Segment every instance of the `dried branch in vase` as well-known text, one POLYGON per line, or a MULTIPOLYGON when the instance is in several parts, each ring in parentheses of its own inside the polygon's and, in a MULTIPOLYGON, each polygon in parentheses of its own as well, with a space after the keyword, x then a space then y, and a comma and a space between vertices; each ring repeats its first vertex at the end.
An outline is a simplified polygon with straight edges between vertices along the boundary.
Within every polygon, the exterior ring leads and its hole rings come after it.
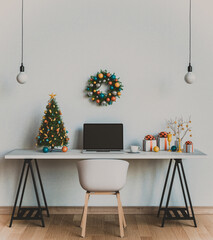
POLYGON ((173 134, 173 136, 175 136, 177 140, 181 139, 181 142, 187 134, 188 133, 190 133, 190 135, 188 136, 192 137, 191 130, 192 132, 191 123, 191 116, 187 119, 189 120, 184 120, 183 117, 181 117, 177 118, 177 116, 174 120, 172 119, 168 120, 167 123, 167 128, 171 130, 173 134))

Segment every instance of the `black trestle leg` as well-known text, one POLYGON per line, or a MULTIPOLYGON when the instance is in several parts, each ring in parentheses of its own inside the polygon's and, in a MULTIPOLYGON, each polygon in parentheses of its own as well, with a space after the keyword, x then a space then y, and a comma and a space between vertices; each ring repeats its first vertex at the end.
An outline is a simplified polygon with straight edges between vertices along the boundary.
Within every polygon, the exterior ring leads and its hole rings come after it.
POLYGON ((13 226, 12 225, 12 224, 14 217, 15 212, 17 203, 20 190, 22 182, 25 169, 26 165, 26 161, 25 159, 23 166, 21 175, 19 183, 17 192, 14 205, 13 209, 10 223, 9 227, 13 226))
POLYGON ((162 223, 162 225, 160 226, 164 227, 165 219, 167 214, 169 202, 170 198, 173 185, 175 175, 176 169, 177 164, 175 160, 175 163, 174 168, 172 176, 169 190, 168 195, 168 196, 165 209, 163 218, 162 223))
POLYGON ((163 201, 164 197, 167 184, 170 171, 172 162, 172 159, 170 159, 170 160, 167 172, 165 181, 162 194, 159 207, 157 215, 157 217, 159 217, 162 206, 163 201))
POLYGON ((43 216, 41 207, 39 198, 38 193, 38 192, 35 179, 32 165, 31 160, 29 160, 29 165, 31 172, 33 183, 36 196, 38 207, 38 211, 40 219, 41 217, 42 227, 45 227, 43 216))
POLYGON ((194 213, 192 204, 190 195, 187 182, 185 174, 183 164, 181 159, 180 163, 183 175, 184 180, 187 193, 190 206, 193 219, 194 223, 194 226, 197 227, 197 225, 194 213))
POLYGON ((183 195, 185 204, 185 206, 189 217, 189 211, 187 203, 186 196, 183 183, 181 174, 179 165, 180 163, 180 161, 177 162, 177 167, 180 181, 183 195))
POLYGON ((19 215, 22 204, 24 194, 27 180, 29 171, 29 165, 28 163, 27 170, 25 178, 23 187, 21 197, 19 206, 18 210, 18 214, 16 215, 19 215))
POLYGON ((47 211, 47 217, 49 217, 49 212, 47 203, 44 190, 41 178, 39 169, 38 164, 36 159, 35 158, 35 163, 38 176, 40 184, 43 197, 46 211, 47 211))

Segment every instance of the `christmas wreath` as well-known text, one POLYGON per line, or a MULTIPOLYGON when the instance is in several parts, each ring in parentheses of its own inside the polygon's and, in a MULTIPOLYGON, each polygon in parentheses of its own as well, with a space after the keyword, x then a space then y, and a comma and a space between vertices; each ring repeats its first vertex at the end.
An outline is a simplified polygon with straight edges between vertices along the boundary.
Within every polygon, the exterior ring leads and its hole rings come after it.
POLYGON ((108 70, 102 71, 102 70, 95 75, 90 77, 88 81, 88 85, 86 89, 87 93, 87 96, 90 97, 92 101, 97 103, 99 105, 103 106, 112 105, 112 103, 116 101, 116 98, 121 96, 121 91, 123 90, 123 86, 121 82, 119 80, 114 73, 112 74, 107 71, 108 70), (105 84, 109 87, 108 88, 107 92, 102 92, 99 88, 103 85, 101 84, 105 84))

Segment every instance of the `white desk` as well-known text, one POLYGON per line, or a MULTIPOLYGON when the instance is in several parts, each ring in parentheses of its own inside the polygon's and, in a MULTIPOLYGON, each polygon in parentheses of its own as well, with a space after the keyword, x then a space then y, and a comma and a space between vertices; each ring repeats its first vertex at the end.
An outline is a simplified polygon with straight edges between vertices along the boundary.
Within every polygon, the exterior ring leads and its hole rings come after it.
POLYGON ((17 150, 14 150, 10 152, 5 155, 5 159, 40 159, 44 160, 59 159, 68 159, 66 160, 80 159, 109 158, 130 160, 139 159, 177 159, 175 158, 181 159, 185 159, 204 158, 208 156, 200 151, 196 150, 192 153, 185 153, 169 152, 165 151, 153 152, 145 152, 143 151, 139 153, 128 153, 128 150, 125 151, 125 153, 84 153, 83 154, 81 150, 68 150, 70 151, 64 153, 62 152, 52 152, 44 153, 40 150, 41 151, 35 150, 25 150, 21 149, 17 150))
POLYGON ((182 159, 202 159, 207 157, 207 155, 197 150, 192 153, 182 153, 162 151, 157 152, 152 152, 128 153, 127 151, 124 153, 82 153, 81 150, 71 150, 65 153, 61 152, 54 152, 44 153, 40 150, 25 150, 22 149, 18 150, 14 150, 5 155, 5 159, 12 160, 24 160, 24 162, 20 179, 10 222, 10 228, 12 225, 13 220, 41 220, 43 228, 45 226, 44 223, 42 211, 45 210, 49 216, 48 208, 44 190, 37 161, 38 159, 43 160, 59 159, 75 160, 101 158, 107 159, 108 158, 128 160, 133 160, 154 159, 158 160, 162 159, 166 159, 170 160, 167 172, 159 207, 158 214, 159 215, 163 209, 164 213, 162 223, 163 228, 165 220, 193 220, 195 228, 197 226, 195 218, 192 204, 188 186, 182 161, 182 159), (169 202, 176 170, 178 173, 180 182, 185 203, 185 207, 180 208, 174 207, 173 208, 169 207, 169 202), (29 171, 31 172, 33 183, 38 205, 36 208, 22 208, 22 202, 29 171), (45 205, 45 207, 41 207, 37 187, 32 163, 34 159, 35 165, 45 205), (169 188, 168 194, 165 207, 162 207, 162 205, 172 164, 174 160, 174 166, 169 188), (16 205, 18 200, 22 183, 23 181, 23 186, 17 215, 15 216, 16 205), (188 203, 190 204, 191 214, 189 213, 188 203))

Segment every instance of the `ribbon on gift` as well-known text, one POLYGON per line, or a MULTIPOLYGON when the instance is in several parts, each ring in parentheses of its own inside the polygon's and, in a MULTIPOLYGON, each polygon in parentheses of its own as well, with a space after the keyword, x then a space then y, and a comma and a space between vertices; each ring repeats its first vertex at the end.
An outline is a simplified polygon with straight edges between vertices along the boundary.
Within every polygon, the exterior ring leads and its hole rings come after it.
POLYGON ((152 140, 150 140, 150 151, 152 151, 152 149, 153 143, 152 145, 152 140))
POLYGON ((193 145, 192 141, 187 141, 185 142, 186 148, 186 152, 188 152, 188 146, 191 145, 192 145, 192 153, 193 151, 193 145))
POLYGON ((167 138, 164 138, 164 150, 167 150, 167 138))

